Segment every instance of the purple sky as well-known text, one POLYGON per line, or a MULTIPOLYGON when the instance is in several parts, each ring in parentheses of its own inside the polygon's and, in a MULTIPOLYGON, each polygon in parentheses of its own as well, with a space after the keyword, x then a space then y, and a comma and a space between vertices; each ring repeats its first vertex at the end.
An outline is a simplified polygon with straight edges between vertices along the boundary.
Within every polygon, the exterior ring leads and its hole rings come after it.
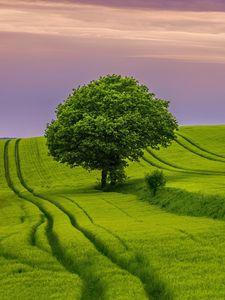
POLYGON ((162 1, 126 0, 107 1, 107 6, 102 6, 106 1, 101 0, 69 1, 15 1, 0 0, 0 136, 31 136, 42 135, 47 124, 54 116, 55 107, 66 98, 73 88, 106 74, 115 73, 134 76, 142 83, 146 84, 158 96, 171 101, 171 110, 177 118, 180 124, 200 124, 225 123, 225 1, 205 1, 201 0, 191 1, 166 0, 162 1))

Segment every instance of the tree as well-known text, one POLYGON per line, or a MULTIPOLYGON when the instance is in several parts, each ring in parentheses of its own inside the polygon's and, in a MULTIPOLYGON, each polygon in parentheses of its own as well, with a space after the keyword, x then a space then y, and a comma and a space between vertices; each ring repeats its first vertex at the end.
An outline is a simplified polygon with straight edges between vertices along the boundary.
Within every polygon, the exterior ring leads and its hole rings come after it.
POLYGON ((166 179, 164 175, 162 170, 156 170, 151 173, 152 174, 147 174, 145 178, 148 187, 152 192, 154 197, 156 194, 156 193, 158 190, 166 185, 166 179))
POLYGON ((48 124, 45 134, 47 140, 47 144, 50 154, 59 162, 68 164, 73 167, 77 166, 81 166, 89 170, 99 169, 102 173, 101 185, 103 189, 108 181, 114 186, 119 180, 124 178, 124 169, 128 164, 128 160, 133 161, 137 161, 143 154, 143 149, 147 147, 158 148, 160 146, 167 147, 175 137, 174 131, 177 129, 177 122, 168 109, 169 102, 161 99, 157 99, 154 94, 150 92, 146 86, 140 84, 137 80, 132 77, 123 77, 115 74, 102 77, 83 86, 74 89, 71 95, 61 104, 56 108, 57 119, 48 124))

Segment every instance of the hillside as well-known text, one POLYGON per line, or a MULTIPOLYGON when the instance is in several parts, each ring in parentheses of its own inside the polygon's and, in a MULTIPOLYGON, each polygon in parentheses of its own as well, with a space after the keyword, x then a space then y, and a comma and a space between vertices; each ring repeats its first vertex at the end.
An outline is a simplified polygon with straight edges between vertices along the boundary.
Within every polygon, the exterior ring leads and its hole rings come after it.
POLYGON ((101 192, 95 188, 97 181, 100 176, 98 172, 88 172, 80 168, 72 169, 54 162, 47 152, 44 138, 36 138, 0 141, 0 287, 0 299, 94 299, 114 300, 153 299, 225 299, 225 274, 224 270, 225 256, 225 225, 224 221, 225 179, 225 125, 219 126, 186 126, 180 128, 177 139, 169 148, 158 151, 149 149, 145 151, 145 157, 138 163, 131 163, 127 170, 129 179, 126 185, 115 192, 101 192), (167 178, 167 187, 154 198, 148 195, 144 183, 144 176, 155 168, 163 169, 167 178))

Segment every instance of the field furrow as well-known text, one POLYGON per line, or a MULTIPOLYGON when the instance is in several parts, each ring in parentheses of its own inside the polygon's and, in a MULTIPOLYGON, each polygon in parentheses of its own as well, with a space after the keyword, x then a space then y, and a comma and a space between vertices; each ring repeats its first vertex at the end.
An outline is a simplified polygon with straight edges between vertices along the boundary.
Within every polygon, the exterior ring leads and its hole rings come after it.
POLYGON ((5 160, 5 169, 6 179, 8 183, 9 186, 13 191, 21 200, 26 201, 29 203, 34 204, 34 206, 43 214, 38 215, 40 218, 37 223, 36 223, 32 226, 29 228, 30 232, 30 244, 35 246, 35 235, 38 228, 43 222, 42 223, 43 217, 41 216, 46 216, 44 217, 48 219, 48 218, 44 211, 40 209, 40 207, 33 202, 32 199, 31 199, 25 195, 24 190, 21 191, 15 186, 10 174, 9 154, 9 149, 8 149, 10 141, 8 141, 5 146, 4 158, 5 160))
POLYGON ((48 242, 46 239, 38 240, 40 234, 46 234, 41 228, 44 223, 40 224, 40 216, 43 216, 37 207, 23 197, 24 189, 18 197, 16 182, 16 171, 13 165, 14 149, 9 141, 5 147, 5 142, 0 141, 0 153, 1 151, 0 162, 1 171, 0 178, 1 186, 0 205, 2 214, 0 220, 2 220, 0 230, 0 235, 4 237, 0 240, 0 253, 2 257, 0 260, 0 267, 1 271, 0 278, 0 300, 19 299, 35 299, 34 295, 38 295, 39 300, 49 299, 54 295, 55 298, 60 300, 69 299, 79 300, 81 296, 82 283, 78 276, 68 273, 57 260, 45 251, 48 247, 48 242), (24 219, 21 224, 20 217, 24 219), (19 217, 17 222, 17 213, 19 217), (7 213, 5 217, 4 212, 7 213))
MULTIPOLYGON (((93 235, 88 232, 81 227, 77 222, 74 216, 70 212, 57 202, 38 194, 31 192, 32 190, 25 182, 23 178, 20 166, 19 154, 18 149, 18 141, 15 148, 17 153, 15 156, 18 175, 22 186, 28 190, 32 195, 33 197, 41 200, 46 202, 50 205, 61 211, 68 219, 75 230, 86 238, 85 243, 89 242, 93 249, 89 249, 88 245, 83 249, 84 253, 87 252, 87 259, 91 258, 90 257, 90 250, 92 250, 95 261, 90 263, 95 266, 96 262, 99 268, 99 263, 104 264, 105 272, 108 272, 107 269, 110 268, 111 278, 108 279, 111 283, 109 286, 111 286, 109 292, 113 294, 117 291, 113 291, 113 282, 117 290, 119 285, 119 283, 126 278, 126 284, 130 283, 130 288, 133 288, 128 291, 126 285, 120 285, 120 293, 123 294, 124 299, 130 299, 132 293, 136 299, 144 299, 143 297, 149 298, 144 290, 144 286, 141 282, 141 280, 132 274, 124 268, 120 269, 122 268, 116 262, 112 260, 108 253, 102 251, 103 248, 98 245, 93 235), (116 266, 119 266, 118 271, 116 267, 116 266), (108 263, 107 260, 111 260, 108 263)), ((88 270, 88 268, 79 268, 79 258, 78 256, 77 271, 80 275, 82 279, 83 278, 87 281, 86 288, 93 289, 93 285, 96 284, 96 277, 91 278, 91 276, 98 275, 99 277, 99 271, 94 271, 98 274, 92 274, 89 272, 95 270, 88 270)), ((108 292, 103 290, 105 288, 99 286, 97 291, 94 292, 94 294, 103 294, 108 292)), ((93 290, 91 295, 89 291, 85 293, 86 300, 88 296, 94 299, 93 290)), ((107 281, 107 278, 103 278, 102 281, 107 281)), ((59 256, 63 256, 62 251, 59 256)), ((77 242, 77 238, 73 240, 77 242)), ((101 297, 105 298, 103 295, 101 297)), ((82 256, 82 260, 84 259, 82 256)))
MULTIPOLYGON (((209 129, 211 137, 215 134, 216 142, 204 141, 202 136, 203 128, 185 128, 180 130, 182 135, 186 135, 198 145, 209 150, 211 154, 198 148, 179 135, 177 141, 166 149, 145 151, 144 158, 137 162, 131 162, 126 170, 128 177, 127 182, 112 191, 102 192, 97 185, 99 175, 98 171, 88 172, 79 167, 71 168, 56 162, 48 155, 44 137, 12 140, 5 146, 5 155, 0 156, 0 267, 3 271, 0 275, 0 299, 11 300, 14 286, 21 299, 29 300, 35 291, 39 291, 40 300, 51 299, 108 300, 155 299, 194 300, 225 299, 224 279, 225 247, 224 199, 225 191, 224 181, 225 169, 223 158, 213 154, 223 155, 224 127, 209 129), (144 176, 157 168, 163 169, 168 184, 153 197, 144 182, 144 176)), ((4 141, 0 141, 0 153, 4 153, 4 141)))
POLYGON ((75 200, 72 206, 62 200, 67 198, 62 195, 61 197, 47 198, 51 203, 55 203, 61 210, 70 216, 72 222, 95 246, 102 254, 110 258, 110 260, 121 268, 138 278, 142 283, 150 299, 171 299, 172 297, 166 286, 164 284, 158 277, 156 272, 152 268, 149 262, 142 257, 141 255, 136 253, 129 248, 123 239, 102 225, 96 224, 87 212, 78 204, 78 208, 82 211, 78 213, 74 208, 75 200), (84 220, 84 216, 89 216, 88 220, 84 220), (85 214, 82 217, 81 213, 85 214))
POLYGON ((69 196, 61 195, 60 197, 65 199, 69 201, 74 205, 76 205, 88 219, 93 225, 107 232, 115 238, 123 245, 124 249, 128 250, 128 248, 124 241, 118 236, 108 229, 99 224, 97 224, 86 210, 77 202, 73 199, 68 197, 69 196))
POLYGON ((146 152, 142 158, 143 162, 144 161, 151 166, 156 168, 168 171, 187 172, 183 170, 181 170, 177 168, 172 167, 163 163, 154 157, 150 155, 149 156, 146 152))
MULTIPOLYGON (((203 175, 203 174, 198 172, 194 170, 189 169, 189 170, 174 166, 158 157, 154 154, 152 152, 146 151, 142 159, 150 165, 156 168, 164 170, 173 172, 190 173, 198 174, 203 175)), ((204 173, 204 175, 208 175, 206 174, 204 173)))
MULTIPOLYGON (((203 175, 220 175, 224 176, 225 175, 225 171, 209 170, 200 169, 196 168, 185 168, 164 159, 155 154, 155 152, 154 152, 149 149, 147 149, 147 152, 160 163, 163 165, 163 164, 167 166, 165 169, 170 170, 168 167, 174 168, 171 170, 176 170, 181 171, 198 174, 203 175)), ((189 149, 188 152, 190 152, 189 149)), ((150 162, 151 164, 151 159, 150 162)), ((145 158, 146 160, 146 157, 145 158)))
POLYGON ((183 136, 179 134, 176 140, 176 144, 177 143, 184 148, 189 151, 196 155, 197 155, 206 159, 212 160, 213 161, 217 161, 223 163, 225 163, 225 158, 223 158, 217 155, 206 151, 201 148, 200 148, 191 142, 186 138, 183 136))
POLYGON ((177 135, 181 137, 185 140, 190 144, 196 148, 207 154, 209 154, 216 158, 220 161, 225 162, 225 156, 223 155, 217 154, 209 150, 208 150, 197 144, 191 139, 189 137, 185 136, 185 134, 178 132, 177 135))
MULTIPOLYGON (((151 269, 150 265, 148 263, 149 269, 146 268, 147 262, 133 252, 129 250, 127 246, 121 238, 107 229, 100 225, 95 224, 89 214, 78 204, 65 197, 63 196, 59 197, 55 196, 51 198, 33 192, 33 195, 50 202, 58 208, 69 217, 72 225, 77 229, 82 232, 87 239, 94 245, 97 250, 109 259, 120 268, 134 276, 138 278, 145 288, 150 299, 156 299, 159 297, 162 299, 168 299, 171 297, 165 288, 151 269), (89 222, 88 226, 84 226, 77 217, 80 214, 75 214, 74 205, 85 215, 89 222), (145 263, 145 268, 142 267, 145 263), (68 201, 63 201, 64 199, 68 201)), ((18 160, 17 166, 19 170, 18 173, 21 179, 21 183, 25 182, 22 175, 19 160, 19 153, 16 156, 18 160)), ((135 219, 125 211, 116 206, 116 208, 123 212, 128 217, 135 220, 135 219)), ((29 191, 33 191, 33 189, 25 183, 25 185, 29 191)), ((113 205, 111 201, 109 205, 113 205)))
MULTIPOLYGON (((21 200, 22 201, 27 200, 26 198, 21 195, 14 185, 10 176, 10 174, 9 167, 10 169, 9 162, 9 158, 8 151, 9 143, 10 141, 8 140, 5 145, 4 154, 4 160, 5 176, 8 186, 21 200)), ((45 223, 45 215, 41 214, 37 214, 38 218, 37 222, 33 224, 30 228, 30 241, 31 245, 36 246, 36 233, 39 227, 44 221, 45 223)), ((42 248, 41 249, 42 251, 42 248)))
MULTIPOLYGON (((125 250, 128 250, 128 247, 124 241, 117 235, 108 229, 101 225, 96 223, 87 211, 88 210, 86 210, 79 204, 75 200, 70 198, 63 195, 61 196, 77 206, 88 218, 93 225, 95 225, 95 226, 100 228, 107 232, 114 237, 121 243, 125 250)), ((123 209, 122 211, 124 212, 123 209)))

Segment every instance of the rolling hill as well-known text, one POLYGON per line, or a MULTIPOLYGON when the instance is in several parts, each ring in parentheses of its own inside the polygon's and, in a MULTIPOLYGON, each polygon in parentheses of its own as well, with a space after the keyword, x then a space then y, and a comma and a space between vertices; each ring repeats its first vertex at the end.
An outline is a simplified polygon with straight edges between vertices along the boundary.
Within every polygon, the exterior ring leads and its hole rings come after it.
POLYGON ((81 168, 71 168, 58 164, 48 156, 44 138, 0 140, 0 299, 102 299, 106 300, 161 299, 225 299, 225 270, 225 221, 225 125, 220 126, 182 126, 177 134, 177 140, 167 149, 155 150, 147 149, 143 158, 137 163, 130 163, 127 172, 129 178, 126 184, 113 192, 103 192, 96 189, 99 173, 86 171, 81 168), (156 168, 163 169, 167 179, 167 187, 158 193, 156 197, 152 197, 146 189, 143 176, 156 168))

